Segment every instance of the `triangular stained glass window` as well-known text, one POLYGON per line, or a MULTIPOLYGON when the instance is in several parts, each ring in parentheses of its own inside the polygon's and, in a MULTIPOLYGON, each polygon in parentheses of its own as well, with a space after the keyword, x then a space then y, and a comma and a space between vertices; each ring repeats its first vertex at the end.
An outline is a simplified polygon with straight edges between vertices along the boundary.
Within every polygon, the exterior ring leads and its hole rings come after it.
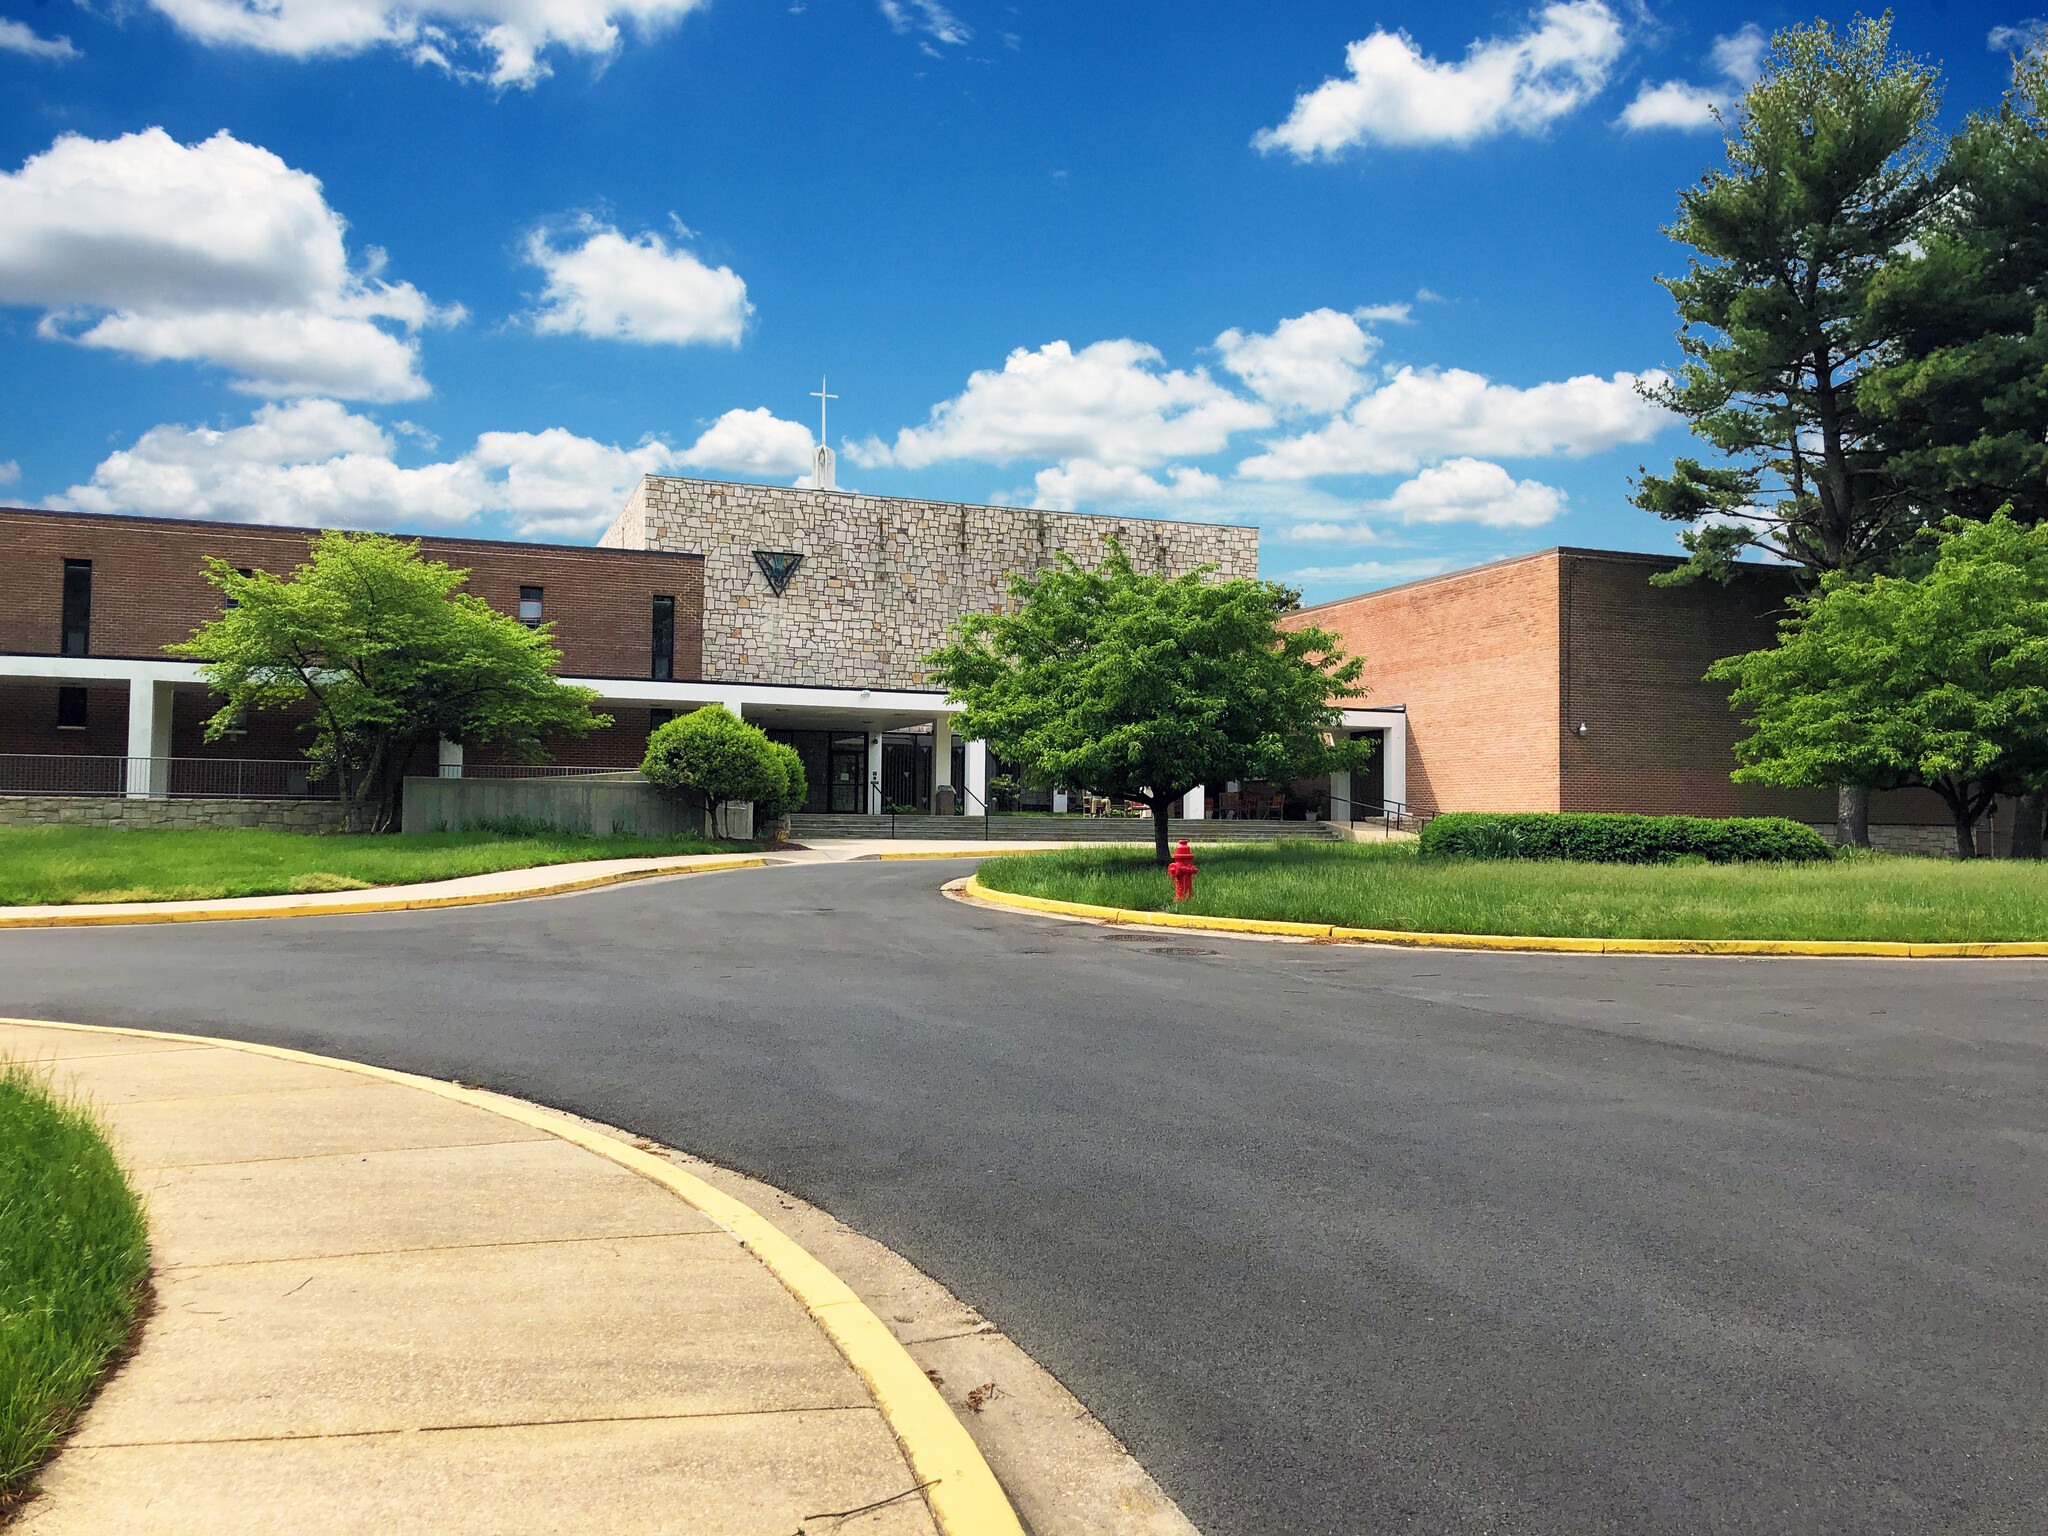
POLYGON ((755 550, 752 555, 774 594, 779 597, 783 595, 805 557, 802 553, 765 551, 755 550))

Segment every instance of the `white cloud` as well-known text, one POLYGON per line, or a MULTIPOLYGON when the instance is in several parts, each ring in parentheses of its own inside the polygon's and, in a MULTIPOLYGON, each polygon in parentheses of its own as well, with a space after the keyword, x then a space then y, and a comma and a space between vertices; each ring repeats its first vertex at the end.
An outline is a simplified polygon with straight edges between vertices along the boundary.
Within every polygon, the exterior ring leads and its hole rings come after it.
POLYGON ((809 474, 814 443, 806 426, 776 417, 766 408, 736 409, 726 411, 689 448, 676 455, 679 462, 701 468, 760 475, 809 474))
POLYGON ((66 134, 15 173, 0 173, 0 303, 43 307, 40 335, 125 352, 140 359, 211 362, 239 375, 235 388, 265 396, 316 393, 386 401, 425 395, 414 335, 423 325, 456 323, 461 308, 437 309, 411 284, 381 281, 382 253, 373 251, 360 269, 351 266, 343 240, 345 222, 326 203, 318 179, 223 131, 198 145, 180 145, 157 127, 104 142, 66 134), (397 336, 376 322, 392 322, 406 334, 397 336))
POLYGON ((671 249, 660 236, 651 232, 629 239, 607 225, 583 225, 584 240, 572 249, 557 249, 546 231, 535 231, 527 241, 527 259, 544 271, 547 281, 533 325, 540 334, 576 333, 601 338, 680 345, 707 343, 737 346, 753 307, 747 299, 745 282, 727 267, 711 268, 686 249, 671 249))
POLYGON ((919 33, 941 44, 964 45, 974 34, 937 0, 878 0, 879 8, 895 32, 902 34, 919 33))
POLYGON ((1534 133, 1598 95, 1625 44, 1621 22, 1602 0, 1564 0, 1537 11, 1532 27, 1518 36, 1473 42, 1463 62, 1445 63, 1426 57, 1407 34, 1379 30, 1347 47, 1348 77, 1331 79, 1298 97, 1286 121, 1253 137, 1261 152, 1282 149, 1303 161, 1367 143, 1463 145, 1507 131, 1534 133))
POLYGON ((1645 81, 1621 115, 1620 124, 1631 130, 1666 128, 1689 131, 1714 127, 1718 113, 1730 107, 1741 92, 1757 79, 1770 43, 1764 31, 1750 23, 1734 34, 1717 37, 1707 62, 1726 83, 1723 87, 1704 87, 1673 79, 1654 86, 1645 81))
POLYGON ((1379 535, 1365 520, 1349 521, 1312 520, 1279 527, 1267 535, 1279 543, 1363 543, 1376 541, 1379 535))
POLYGON ((35 58, 60 61, 80 57, 79 52, 65 36, 45 38, 21 21, 0 17, 0 52, 10 52, 35 58))
POLYGON ((1271 409, 1233 394, 1202 371, 1162 370, 1158 350, 1128 339, 1095 342, 1076 354, 1064 340, 1010 353, 1001 371, 976 371, 961 394, 934 407, 928 425, 900 430, 893 447, 874 440, 848 446, 848 458, 862 465, 895 464, 914 469, 949 460, 969 459, 1000 464, 1019 459, 1093 460, 1098 463, 1150 468, 1173 458, 1205 455, 1222 449, 1234 432, 1270 425, 1271 409))
MULTIPOLYGON (((1214 343, 1227 370, 1240 378, 1259 396, 1283 415, 1299 413, 1326 414, 1340 409, 1358 394, 1364 384, 1361 368, 1378 343, 1351 315, 1324 308, 1281 322, 1270 335, 1246 334, 1234 328, 1219 335, 1214 343)), ((1394 305, 1370 312, 1374 318, 1406 319, 1407 305, 1394 305)))
POLYGON ((1423 578, 1441 573, 1457 562, 1453 557, 1433 557, 1393 562, 1365 561, 1336 566, 1313 566, 1271 573, 1269 579, 1281 580, 1307 587, 1341 587, 1353 590, 1364 590, 1423 578))
POLYGON ((1164 482, 1130 465, 1107 465, 1079 457, 1037 472, 1033 506, 1053 510, 1070 511, 1083 504, 1114 504, 1126 506, 1158 506, 1213 499, 1223 491, 1223 482, 1212 474, 1187 466, 1171 466, 1164 482))
POLYGON ((248 425, 227 430, 162 424, 100 463, 88 484, 74 486, 51 505, 81 511, 214 519, 280 525, 460 528, 486 513, 503 513, 520 536, 588 537, 605 527, 640 476, 673 468, 677 456, 657 442, 625 450, 553 428, 538 433, 487 432, 460 458, 412 468, 395 463, 393 439, 376 423, 328 399, 309 399, 259 407, 248 425))
POLYGON ((195 40, 215 46, 238 46, 299 59, 350 54, 381 46, 401 47, 418 63, 436 65, 464 77, 485 78, 495 85, 529 87, 552 72, 543 55, 553 47, 606 62, 619 51, 622 21, 648 36, 699 7, 705 0, 423 0, 151 0, 155 7, 195 40), (469 55, 483 55, 481 71, 468 68, 459 61, 469 55))
MULTIPOLYGON (((1425 463, 1465 454, 1507 457, 1590 454, 1651 437, 1674 418, 1638 394, 1638 376, 1623 371, 1606 380, 1590 375, 1523 388, 1491 382, 1473 371, 1403 368, 1341 415, 1311 432, 1266 443, 1266 451, 1239 464, 1238 474, 1255 479, 1292 480, 1326 475, 1408 473, 1425 463)), ((1641 381, 1660 381, 1663 375, 1649 372, 1641 381)))
POLYGON ((11 485, 19 482, 21 473, 18 461, 9 460, 0 463, 0 485, 11 485))
POLYGON ((1403 524, 1475 523, 1496 528, 1535 527, 1552 520, 1564 510, 1565 492, 1533 480, 1515 481, 1500 465, 1462 456, 1425 469, 1396 488, 1384 501, 1374 504, 1377 509, 1399 514, 1403 524))
POLYGON ((2041 18, 2030 18, 2016 24, 1995 26, 1987 33, 1986 44, 1988 50, 2001 52, 2017 51, 2027 49, 2048 27, 2041 18))

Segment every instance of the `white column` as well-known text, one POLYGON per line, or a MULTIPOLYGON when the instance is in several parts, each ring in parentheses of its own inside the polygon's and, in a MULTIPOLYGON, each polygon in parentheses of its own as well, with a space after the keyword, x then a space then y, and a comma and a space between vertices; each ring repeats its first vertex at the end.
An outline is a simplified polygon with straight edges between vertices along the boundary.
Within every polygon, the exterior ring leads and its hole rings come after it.
POLYGON ((1384 754, 1383 792, 1386 799, 1398 803, 1405 809, 1409 801, 1406 779, 1407 757, 1407 735, 1406 718, 1404 714, 1395 717, 1386 729, 1381 750, 1384 754))
POLYGON ((442 737, 439 742, 439 777, 458 779, 463 778, 464 760, 464 748, 461 743, 442 737))
POLYGON ((952 731, 949 716, 942 714, 934 718, 932 781, 932 811, 939 812, 943 800, 954 802, 948 809, 958 811, 957 795, 940 793, 952 790, 952 731))
POLYGON ((966 799, 965 809, 968 814, 979 815, 986 810, 987 782, 987 752, 985 740, 970 740, 966 745, 965 755, 966 799))
POLYGON ((174 688, 170 685, 137 678, 129 682, 129 722, 127 748, 126 794, 132 799, 167 795, 174 688))
POLYGON ((1205 786, 1199 785, 1187 792, 1182 801, 1182 816, 1188 819, 1205 819, 1205 809, 1206 793, 1205 786))
POLYGON ((740 701, 734 700, 726 706, 731 714, 740 719, 744 720, 744 704, 740 701))
POLYGON ((1356 812, 1351 803, 1351 790, 1352 775, 1350 770, 1333 770, 1330 775, 1331 819, 1337 822, 1348 822, 1355 818, 1356 812))
POLYGON ((882 762, 882 734, 878 729, 869 733, 867 757, 869 810, 871 814, 879 814, 883 809, 880 781, 882 762))

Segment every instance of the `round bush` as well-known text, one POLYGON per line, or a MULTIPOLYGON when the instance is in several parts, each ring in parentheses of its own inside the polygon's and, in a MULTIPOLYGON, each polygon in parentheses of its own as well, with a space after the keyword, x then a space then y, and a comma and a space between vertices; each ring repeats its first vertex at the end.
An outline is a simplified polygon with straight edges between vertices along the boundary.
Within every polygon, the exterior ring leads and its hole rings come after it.
POLYGON ((706 809, 728 801, 749 801, 758 806, 779 803, 788 791, 788 774, 776 745, 758 728, 748 724, 716 704, 671 720, 652 732, 640 770, 655 787, 706 809))

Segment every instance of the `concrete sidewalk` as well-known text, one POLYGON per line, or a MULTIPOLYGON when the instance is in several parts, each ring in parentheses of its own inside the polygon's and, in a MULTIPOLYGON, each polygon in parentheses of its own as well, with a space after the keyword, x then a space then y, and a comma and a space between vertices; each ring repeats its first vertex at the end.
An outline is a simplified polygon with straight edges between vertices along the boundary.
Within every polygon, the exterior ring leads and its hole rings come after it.
POLYGON ((149 1205, 157 1303, 137 1353, 105 1386, 17 1526, 37 1536, 146 1530, 164 1536, 249 1532, 720 1533, 789 1536, 801 1528, 877 1536, 929 1536, 936 1528, 885 1416, 819 1324, 749 1248, 672 1191, 545 1130, 421 1089, 320 1065, 184 1041, 0 1024, 0 1053, 43 1063, 100 1107, 149 1205), (819 1517, 891 1501, 840 1521, 819 1517))

